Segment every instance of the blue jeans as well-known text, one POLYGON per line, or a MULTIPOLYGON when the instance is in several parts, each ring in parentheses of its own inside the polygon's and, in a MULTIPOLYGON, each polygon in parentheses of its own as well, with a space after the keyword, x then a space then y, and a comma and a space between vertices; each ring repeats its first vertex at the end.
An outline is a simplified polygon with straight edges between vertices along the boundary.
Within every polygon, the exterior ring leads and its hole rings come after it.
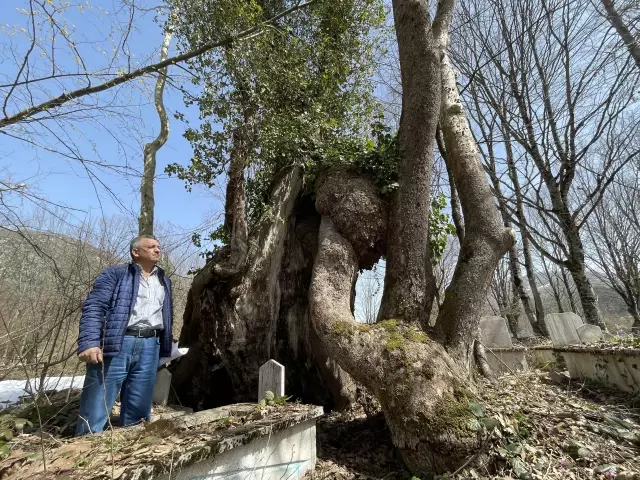
POLYGON ((76 435, 101 432, 104 428, 118 394, 121 394, 120 426, 126 426, 138 423, 142 420, 150 420, 152 398, 158 366, 160 345, 158 337, 140 338, 125 335, 121 351, 116 357, 106 357, 101 364, 88 364, 80 404, 80 411, 76 428, 76 435))

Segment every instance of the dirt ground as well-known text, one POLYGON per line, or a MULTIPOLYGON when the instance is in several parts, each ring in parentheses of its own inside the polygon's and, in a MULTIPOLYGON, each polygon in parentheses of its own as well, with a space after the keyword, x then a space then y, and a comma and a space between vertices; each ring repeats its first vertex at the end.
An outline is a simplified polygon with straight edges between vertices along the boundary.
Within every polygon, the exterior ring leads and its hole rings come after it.
MULTIPOLYGON (((468 466, 443 478, 477 479, 504 478, 539 479, 640 479, 640 397, 608 389, 600 385, 572 382, 564 375, 539 371, 502 376, 496 385, 485 382, 475 408, 480 423, 490 426, 484 431, 485 439, 482 455, 486 459, 479 463, 470 458, 468 466)), ((334 414, 327 416, 318 423, 318 462, 315 471, 308 475, 308 479, 380 479, 391 480, 412 478, 395 455, 390 436, 381 416, 368 419, 363 411, 349 414, 334 414)))
MULTIPOLYGON (((595 479, 640 480, 640 396, 615 391, 600 385, 570 381, 565 375, 538 370, 501 377, 496 384, 485 382, 480 386, 478 400, 469 405, 477 419, 483 446, 479 455, 469 459, 466 467, 443 478, 595 479)), ((318 460, 316 469, 307 476, 308 480, 323 479, 362 479, 409 480, 411 476, 404 468, 393 447, 389 432, 381 415, 366 416, 363 410, 329 414, 318 421, 317 438, 318 460)), ((42 420, 44 436, 54 442, 73 433, 79 396, 77 391, 55 393, 37 409, 33 404, 25 405, 0 415, 0 436, 9 437, 0 446, 0 458, 14 448, 28 449, 30 441, 35 452, 40 448, 40 438, 35 428, 42 420)), ((156 407, 155 413, 166 411, 168 407, 156 407)), ((118 412, 116 407, 113 420, 115 424, 118 412)))

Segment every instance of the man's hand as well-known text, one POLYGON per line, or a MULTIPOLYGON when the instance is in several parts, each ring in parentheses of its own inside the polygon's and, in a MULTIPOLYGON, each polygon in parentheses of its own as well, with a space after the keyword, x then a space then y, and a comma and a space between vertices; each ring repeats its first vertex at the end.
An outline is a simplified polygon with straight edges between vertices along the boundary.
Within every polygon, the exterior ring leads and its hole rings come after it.
POLYGON ((87 363, 96 364, 103 362, 103 354, 101 348, 97 347, 93 347, 86 350, 78 354, 79 361, 80 360, 87 363))

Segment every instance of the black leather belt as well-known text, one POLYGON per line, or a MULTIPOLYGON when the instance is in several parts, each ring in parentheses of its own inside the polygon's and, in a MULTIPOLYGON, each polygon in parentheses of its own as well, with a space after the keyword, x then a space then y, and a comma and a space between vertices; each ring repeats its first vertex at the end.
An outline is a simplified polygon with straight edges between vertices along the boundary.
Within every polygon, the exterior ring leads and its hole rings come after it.
POLYGON ((128 329, 125 331, 125 335, 130 336, 141 338, 148 338, 155 337, 159 336, 162 330, 158 329, 128 329))

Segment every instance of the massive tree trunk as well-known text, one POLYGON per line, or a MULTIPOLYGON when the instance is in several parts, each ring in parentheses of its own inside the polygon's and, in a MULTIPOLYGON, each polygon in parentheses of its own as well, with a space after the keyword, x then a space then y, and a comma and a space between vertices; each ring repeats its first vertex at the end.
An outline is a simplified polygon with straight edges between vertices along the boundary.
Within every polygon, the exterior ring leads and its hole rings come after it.
POLYGON ((281 175, 274 186, 269 211, 251 231, 245 262, 234 274, 216 266, 225 263, 229 248, 222 250, 196 277, 190 292, 181 341, 192 349, 176 366, 175 386, 178 392, 188 392, 187 402, 200 408, 233 401, 256 399, 258 367, 270 357, 280 361, 287 367, 287 392, 308 401, 333 404, 348 398, 350 377, 361 384, 379 400, 394 441, 410 471, 425 476, 460 468, 482 444, 479 427, 468 405, 475 398, 472 368, 480 315, 494 267, 514 241, 513 232, 503 226, 480 164, 477 149, 459 99, 455 75, 445 55, 447 31, 453 9, 453 0, 439 1, 433 26, 429 20, 427 0, 396 0, 394 8, 400 46, 404 92, 403 113, 399 189, 389 206, 371 181, 343 168, 326 171, 317 181, 315 202, 303 194, 301 170, 295 168, 281 175), (434 295, 426 287, 429 175, 433 162, 433 139, 437 122, 441 122, 448 164, 458 191, 466 225, 458 263, 433 330, 423 320, 434 295), (383 318, 392 317, 371 326, 356 323, 353 314, 354 288, 359 269, 370 268, 385 254, 394 261, 385 286, 383 318), (408 54, 413 41, 417 54, 408 54), (417 137, 431 131, 430 139, 417 137))
POLYGON ((386 263, 385 285, 379 313, 379 319, 400 318, 427 324, 434 294, 428 284, 436 285, 426 278, 425 266, 430 262, 428 246, 428 219, 430 208, 430 184, 433 161, 433 151, 440 104, 440 90, 441 74, 440 59, 442 48, 432 30, 428 0, 393 0, 393 9, 399 51, 402 89, 402 110, 398 135, 398 142, 402 157, 399 165, 398 178, 399 187, 392 200, 388 243, 389 247, 386 263))
POLYGON ((438 317, 435 330, 416 328, 415 323, 387 320, 370 327, 355 323, 350 305, 353 286, 358 270, 367 267, 384 251, 386 207, 370 182, 343 172, 330 173, 318 184, 316 206, 322 216, 318 249, 311 286, 311 314, 315 327, 333 357, 352 377, 370 390, 379 400, 394 441, 408 467, 415 473, 424 475, 455 470, 478 448, 480 439, 467 403, 475 397, 471 375, 475 340, 481 311, 493 270, 500 258, 514 241, 513 232, 502 225, 478 158, 477 150, 459 100, 454 74, 444 56, 443 92, 441 118, 448 159, 455 182, 459 185, 462 208, 467 221, 458 264, 438 317))
POLYGON ((188 354, 173 367, 173 385, 182 403, 201 409, 242 401, 257 401, 259 367, 272 357, 286 366, 286 393, 308 402, 339 408, 349 402, 354 392, 352 381, 327 355, 325 350, 311 326, 308 308, 308 290, 315 253, 320 219, 310 198, 302 195, 302 172, 296 168, 283 173, 275 183, 271 199, 272 213, 263 217, 250 236, 246 257, 242 264, 229 269, 230 247, 222 248, 195 278, 189 292, 179 344, 190 347, 188 354))

